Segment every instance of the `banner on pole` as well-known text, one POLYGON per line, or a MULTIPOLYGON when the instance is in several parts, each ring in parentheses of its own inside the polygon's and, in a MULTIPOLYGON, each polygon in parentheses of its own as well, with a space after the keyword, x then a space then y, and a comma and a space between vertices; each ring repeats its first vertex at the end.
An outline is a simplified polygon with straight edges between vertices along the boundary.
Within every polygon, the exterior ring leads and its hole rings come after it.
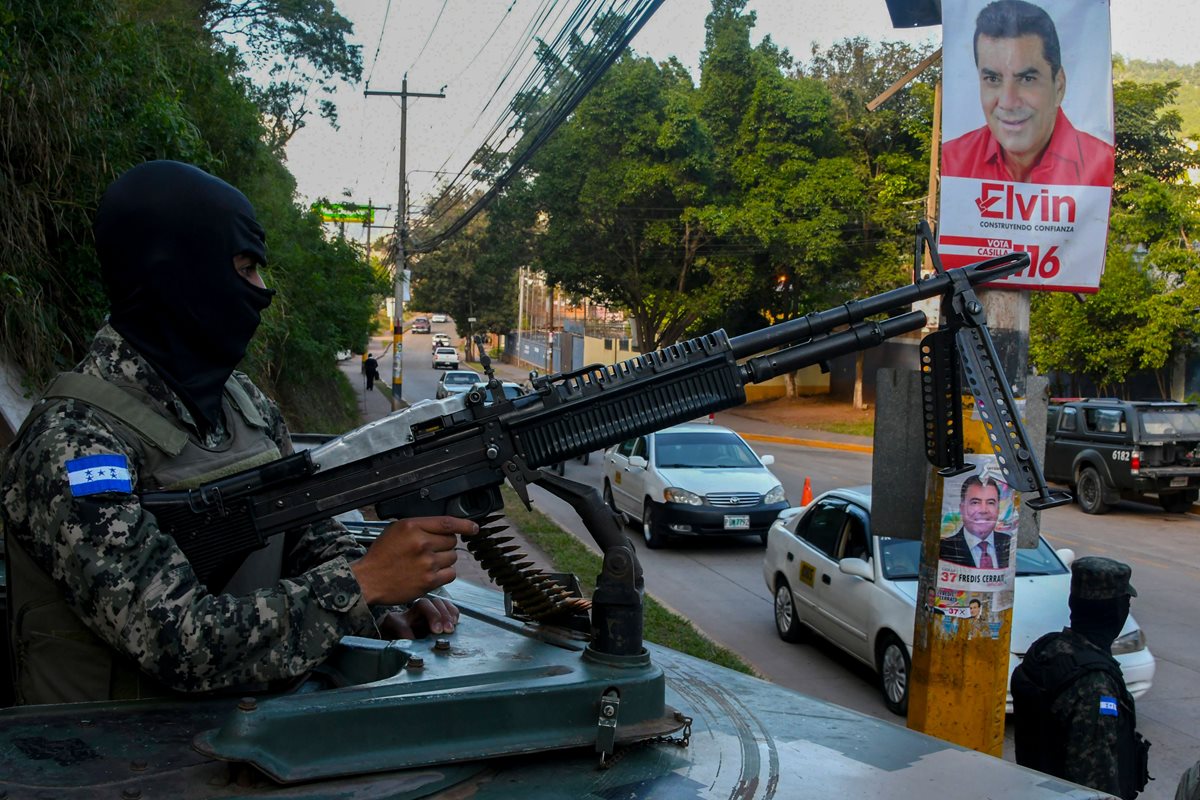
POLYGON ((362 206, 351 203, 315 203, 312 208, 319 213, 323 222, 357 223, 374 225, 374 208, 370 206, 362 206))
POLYGON ((1114 164, 1110 18, 1108 0, 993 0, 943 0, 944 88, 939 249, 945 267, 958 267, 1017 250, 1030 253, 1029 269, 991 285, 996 288, 1023 288, 1054 291, 1096 292, 1103 271, 1114 164))

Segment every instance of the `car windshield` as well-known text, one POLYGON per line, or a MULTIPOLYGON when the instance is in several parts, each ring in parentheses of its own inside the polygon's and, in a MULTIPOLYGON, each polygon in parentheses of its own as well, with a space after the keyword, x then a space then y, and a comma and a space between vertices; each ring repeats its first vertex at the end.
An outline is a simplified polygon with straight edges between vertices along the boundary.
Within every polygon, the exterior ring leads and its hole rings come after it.
POLYGON ((480 381, 475 373, 465 372, 459 372, 457 373, 449 373, 444 376, 444 383, 448 385, 472 385, 480 381))
POLYGON ((1194 408, 1175 408, 1169 409, 1144 410, 1141 416, 1143 428, 1148 435, 1177 435, 1200 436, 1200 409, 1194 408))
MULTIPOLYGON (((879 537, 879 545, 884 576, 890 580, 917 580, 922 543, 918 540, 897 539, 890 537, 879 537)), ((1037 548, 1017 550, 1017 576, 1035 576, 1064 574, 1068 571, 1045 539, 1040 538, 1037 548)))
POLYGON ((732 468, 760 468, 761 464, 748 446, 735 434, 729 432, 713 431, 711 432, 661 433, 656 436, 656 460, 658 468, 697 468, 701 469, 732 468))
POLYGON ((443 347, 439 347, 436 351, 438 355, 453 354, 456 352, 453 348, 443 347))
MULTIPOLYGON (((521 390, 516 386, 503 385, 503 394, 505 398, 510 400, 521 396, 521 390)), ((493 402, 493 396, 490 388, 485 391, 485 403, 489 403, 493 402)))

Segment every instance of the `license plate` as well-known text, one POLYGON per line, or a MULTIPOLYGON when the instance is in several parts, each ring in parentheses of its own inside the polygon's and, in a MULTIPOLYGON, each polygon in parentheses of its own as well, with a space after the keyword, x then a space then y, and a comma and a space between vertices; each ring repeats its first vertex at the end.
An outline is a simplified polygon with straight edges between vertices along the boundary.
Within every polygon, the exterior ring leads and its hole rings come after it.
POLYGON ((1178 477, 1174 477, 1170 479, 1170 487, 1182 487, 1187 486, 1188 482, 1188 478, 1185 476, 1178 477))
POLYGON ((749 529, 750 525, 750 519, 748 515, 724 515, 724 527, 728 530, 738 530, 749 529))

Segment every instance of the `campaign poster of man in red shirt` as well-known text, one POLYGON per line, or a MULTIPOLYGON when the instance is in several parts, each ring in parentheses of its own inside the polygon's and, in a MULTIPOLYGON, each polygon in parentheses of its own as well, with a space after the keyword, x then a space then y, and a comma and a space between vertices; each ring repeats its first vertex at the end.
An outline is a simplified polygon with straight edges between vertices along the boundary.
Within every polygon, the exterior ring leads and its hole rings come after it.
POLYGON ((1030 252, 1031 268, 1005 282, 1012 287, 1095 292, 1102 269, 1114 164, 1112 137, 1111 70, 1107 0, 994 0, 982 6, 970 0, 944 0, 946 117, 943 129, 941 242, 944 262, 955 267, 1014 250, 1030 252), (1060 29, 1072 37, 1066 45, 1060 41, 1060 29))
POLYGON ((1062 63, 1061 48, 1055 24, 1045 9, 1024 0, 997 0, 985 6, 976 19, 973 48, 979 83, 979 98, 987 124, 943 145, 943 175, 1046 184, 1111 186, 1114 146, 1074 127, 1061 108, 1067 85, 1067 76, 1062 63))

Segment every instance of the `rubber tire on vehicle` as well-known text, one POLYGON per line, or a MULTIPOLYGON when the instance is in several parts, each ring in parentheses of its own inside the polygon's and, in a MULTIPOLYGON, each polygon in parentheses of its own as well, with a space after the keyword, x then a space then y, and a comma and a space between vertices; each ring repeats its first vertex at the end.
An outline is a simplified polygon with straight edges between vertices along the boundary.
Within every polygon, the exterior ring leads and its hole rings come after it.
POLYGON ((646 544, 649 549, 658 549, 662 547, 666 544, 666 537, 657 528, 653 503, 648 498, 644 504, 642 519, 643 538, 646 544))
POLYGON ((776 585, 774 601, 774 615, 776 631, 780 639, 786 642, 795 643, 802 641, 803 637, 803 625, 798 619, 794 599, 786 578, 780 577, 776 585))
POLYGON ((1110 509, 1109 505, 1103 500, 1103 483, 1096 469, 1092 467, 1085 467, 1080 473, 1077 480, 1076 489, 1077 499, 1081 509, 1085 514, 1098 515, 1107 513, 1110 509))
POLYGON ((899 716, 907 716, 911 673, 911 660, 903 644, 894 634, 884 633, 877 646, 877 668, 882 696, 888 710, 899 716), (897 699, 893 698, 896 693, 902 695, 897 699))
POLYGON ((626 515, 618 509, 615 503, 610 483, 606 480, 604 484, 603 493, 603 502, 617 517, 621 524, 628 525, 629 521, 626 515))
POLYGON ((1187 492, 1159 495, 1159 501, 1160 505, 1166 512, 1180 514, 1189 512, 1195 501, 1187 492))

